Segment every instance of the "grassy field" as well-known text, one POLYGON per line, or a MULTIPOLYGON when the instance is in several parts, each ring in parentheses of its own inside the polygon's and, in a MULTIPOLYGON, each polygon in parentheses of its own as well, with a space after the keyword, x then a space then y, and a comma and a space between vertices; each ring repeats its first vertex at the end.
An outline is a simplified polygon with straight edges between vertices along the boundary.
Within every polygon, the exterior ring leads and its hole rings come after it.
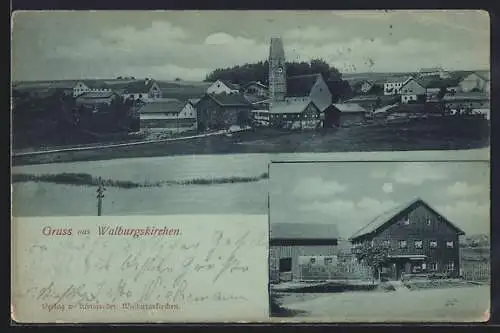
POLYGON ((234 134, 230 137, 222 135, 171 142, 149 143, 144 145, 106 148, 87 151, 61 152, 27 156, 13 156, 13 165, 20 165, 80 161, 101 160, 121 158, 200 154, 275 153, 301 153, 314 152, 318 153, 339 152, 388 151, 397 150, 401 151, 424 150, 451 150, 481 148, 489 146, 489 137, 470 137, 455 135, 447 135, 440 132, 415 128, 374 126, 370 127, 361 127, 354 127, 337 129, 301 131, 278 130, 263 128, 234 134))

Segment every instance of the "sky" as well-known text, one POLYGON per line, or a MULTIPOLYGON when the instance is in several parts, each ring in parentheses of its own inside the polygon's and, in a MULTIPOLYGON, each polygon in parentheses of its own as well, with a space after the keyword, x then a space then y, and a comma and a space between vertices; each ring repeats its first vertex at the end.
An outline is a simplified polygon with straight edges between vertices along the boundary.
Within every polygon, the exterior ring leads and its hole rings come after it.
POLYGON ((453 223, 460 227, 469 235, 484 233, 490 235, 490 168, 488 162, 337 162, 333 163, 276 163, 270 165, 270 223, 296 222, 305 223, 336 223, 342 238, 346 239, 381 213, 419 197, 453 223))
POLYGON ((483 11, 421 11, 116 11, 28 11, 15 13, 12 20, 12 80, 45 80, 87 78, 110 78, 118 76, 152 77, 158 79, 203 80, 212 69, 265 60, 268 56, 270 38, 277 35, 283 38, 286 56, 288 61, 309 61, 314 58, 321 58, 344 73, 416 71, 420 67, 441 66, 453 70, 488 69, 490 50, 490 26, 488 13, 483 11))

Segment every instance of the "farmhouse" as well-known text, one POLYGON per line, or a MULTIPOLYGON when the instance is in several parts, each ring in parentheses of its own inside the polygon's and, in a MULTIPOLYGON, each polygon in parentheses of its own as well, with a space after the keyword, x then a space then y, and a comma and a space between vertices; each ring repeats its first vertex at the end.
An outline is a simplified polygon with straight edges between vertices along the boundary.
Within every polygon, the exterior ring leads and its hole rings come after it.
POLYGON ((190 103, 183 103, 182 101, 175 99, 157 99, 145 104, 139 109, 141 128, 183 128, 190 127, 194 128, 196 125, 196 114, 193 107, 190 103))
POLYGON ((421 273, 446 273, 453 277, 458 277, 460 272, 459 247, 459 235, 465 235, 463 231, 439 213, 419 197, 411 201, 384 213, 375 218, 357 232, 349 239, 353 245, 353 251, 358 251, 362 245, 387 248, 388 256, 385 271, 391 279, 399 279, 402 274, 421 273))
POLYGON ((323 128, 344 127, 358 124, 362 123, 365 119, 367 112, 367 110, 358 104, 350 103, 348 104, 333 104, 327 108, 324 112, 324 117, 323 128))
POLYGON ((222 80, 217 80, 211 85, 207 88, 206 93, 209 94, 219 94, 224 93, 228 94, 235 93, 239 93, 239 86, 228 81, 222 80))
POLYGON ((470 74, 466 76, 459 82, 460 90, 463 92, 471 92, 475 91, 482 92, 489 94, 490 92, 490 71, 477 71, 470 74))
POLYGON ((271 223, 270 230, 270 251, 269 260, 271 281, 276 282, 283 281, 298 280, 302 280, 302 273, 301 268, 302 264, 316 263, 326 265, 331 265, 335 264, 336 256, 338 251, 337 247, 338 241, 338 231, 336 225, 332 224, 290 223, 271 223))
POLYGON ((101 81, 97 80, 84 80, 82 81, 78 81, 73 88, 73 97, 77 97, 85 93, 92 92, 110 92, 112 91, 110 87, 105 83, 101 81))
POLYGON ((426 98, 427 91, 425 86, 423 85, 421 81, 411 77, 401 86, 400 90, 401 98, 401 102, 404 103, 425 102, 426 98))
POLYGON ((315 128, 319 126, 321 122, 321 116, 322 114, 315 103, 306 99, 305 101, 287 102, 272 105, 269 111, 269 122, 271 127, 293 129, 300 129, 315 128))
POLYGON ((288 77, 286 83, 287 84, 286 89, 285 102, 305 102, 312 101, 321 112, 328 107, 332 102, 332 95, 327 84, 326 83, 321 74, 312 74, 308 75, 304 75, 288 77))
POLYGON ((207 94, 196 103, 197 121, 198 129, 202 131, 210 129, 228 129, 231 125, 245 126, 250 123, 251 116, 252 104, 241 94, 231 94, 221 93, 219 94, 207 94))

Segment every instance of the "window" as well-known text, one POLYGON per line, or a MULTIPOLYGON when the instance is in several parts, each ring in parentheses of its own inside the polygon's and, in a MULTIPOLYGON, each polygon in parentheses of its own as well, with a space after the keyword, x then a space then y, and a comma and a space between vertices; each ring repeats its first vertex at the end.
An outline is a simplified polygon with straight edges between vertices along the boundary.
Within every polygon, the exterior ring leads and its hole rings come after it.
POLYGON ((333 258, 331 257, 328 257, 324 258, 324 264, 327 265, 332 264, 333 262, 333 258))
POLYGON ((281 258, 279 261, 279 271, 282 272, 290 272, 292 269, 292 258, 290 257, 288 258, 281 258))
POLYGON ((446 271, 450 272, 455 270, 454 263, 454 261, 450 261, 446 264, 445 269, 446 271))
POLYGON ((430 241, 430 248, 437 248, 437 241, 430 241))
POLYGON ((374 239, 373 241, 372 239, 370 244, 372 248, 373 246, 374 248, 375 243, 374 239))
POLYGON ((447 248, 453 248, 453 241, 447 241, 446 244, 447 248))
POLYGON ((415 241, 415 248, 418 249, 422 249, 423 245, 423 243, 420 239, 419 241, 415 241))
POLYGON ((405 217, 404 219, 403 217, 403 224, 405 225, 409 225, 410 224, 410 220, 409 217, 405 217))
POLYGON ((401 240, 400 242, 399 240, 399 247, 402 248, 406 248, 407 246, 407 242, 405 240, 401 240))
POLYGON ((390 247, 390 240, 384 240, 383 245, 386 247, 390 247))
POLYGON ((431 219, 429 218, 427 218, 426 222, 429 227, 431 224, 431 219))
POLYGON ((438 266, 437 263, 429 263, 428 266, 428 270, 431 271, 436 271, 438 270, 438 266))
POLYGON ((312 257, 310 259, 310 264, 312 264, 316 263, 316 258, 312 257))

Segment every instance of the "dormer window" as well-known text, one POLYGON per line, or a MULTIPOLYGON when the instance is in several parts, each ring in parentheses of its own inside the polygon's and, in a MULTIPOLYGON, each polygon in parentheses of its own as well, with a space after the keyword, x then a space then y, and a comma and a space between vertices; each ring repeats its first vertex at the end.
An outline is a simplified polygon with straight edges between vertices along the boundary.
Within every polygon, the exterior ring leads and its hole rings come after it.
POLYGON ((405 217, 403 220, 403 224, 405 225, 409 225, 410 224, 410 220, 409 217, 405 217))

